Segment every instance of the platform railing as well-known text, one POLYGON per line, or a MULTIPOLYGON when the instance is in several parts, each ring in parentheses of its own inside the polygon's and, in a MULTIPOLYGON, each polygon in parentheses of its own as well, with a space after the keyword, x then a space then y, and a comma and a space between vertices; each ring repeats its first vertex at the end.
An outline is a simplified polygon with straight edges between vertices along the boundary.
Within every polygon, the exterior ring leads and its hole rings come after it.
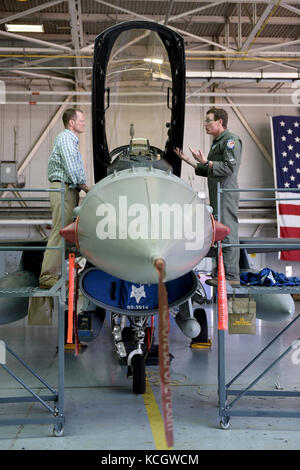
MULTIPOLYGON (((294 342, 291 343, 289 347, 270 363, 269 366, 243 389, 231 389, 232 384, 248 370, 273 344, 277 340, 288 330, 295 326, 299 320, 300 314, 298 314, 283 328, 279 332, 262 350, 226 384, 225 341, 226 330, 218 329, 218 384, 220 425, 222 429, 228 429, 231 416, 275 417, 300 418, 300 411, 296 410, 265 409, 251 408, 235 409, 234 407, 240 398, 247 396, 263 396, 299 398, 300 392, 296 391, 262 390, 251 390, 261 379, 293 349, 294 342), (230 403, 228 399, 231 394, 236 397, 230 403)), ((300 294, 300 286, 285 286, 279 287, 275 286, 261 287, 248 285, 234 288, 227 282, 226 285, 227 295, 232 294, 234 290, 236 297, 250 293, 260 294, 289 293, 295 293, 300 294)), ((221 194, 227 192, 297 192, 299 197, 284 198, 285 201, 290 200, 300 200, 300 190, 272 188, 230 189, 221 188, 220 183, 218 183, 218 192, 217 196, 218 206, 218 220, 223 223, 226 222, 221 220, 221 194)), ((218 242, 218 249, 228 247, 244 249, 278 249, 278 251, 284 251, 287 247, 287 242, 271 244, 266 243, 248 244, 233 243, 233 244, 218 242)), ((272 198, 242 198, 239 202, 260 201, 278 201, 283 199, 279 197, 272 198)), ((288 244, 289 249, 300 250, 300 239, 298 243, 288 244)), ((299 341, 300 339, 295 336, 295 341, 299 341)))
MULTIPOLYGON (((53 297, 58 299, 58 391, 53 388, 28 365, 4 342, 6 350, 12 356, 32 375, 45 387, 50 391, 51 395, 40 396, 8 367, 5 363, 0 363, 0 366, 24 388, 32 395, 21 397, 4 397, 0 398, 0 404, 27 402, 38 402, 42 404, 52 416, 47 416, 39 418, 33 418, 29 417, 23 418, 18 417, 14 418, 0 418, 0 425, 25 424, 43 424, 50 423, 54 424, 53 432, 55 436, 61 436, 63 432, 63 425, 65 421, 64 412, 64 333, 66 290, 65 282, 66 276, 65 253, 66 240, 62 237, 60 245, 56 246, 47 247, 45 241, 45 246, 15 245, 9 245, 5 239, 5 246, 0 246, 0 251, 16 251, 57 250, 61 250, 61 277, 51 289, 45 290, 35 286, 23 287, 0 288, 0 302, 2 297, 53 297), (47 404, 53 400, 53 406, 47 404)), ((64 206, 65 188, 63 182, 61 188, 53 189, 13 188, 14 193, 28 192, 35 193, 42 193, 61 192, 61 226, 64 227, 64 206)), ((18 202, 23 201, 40 202, 46 200, 36 197, 7 197, 0 198, 0 202, 18 202)), ((0 194, 11 190, 8 188, 0 188, 0 194)))

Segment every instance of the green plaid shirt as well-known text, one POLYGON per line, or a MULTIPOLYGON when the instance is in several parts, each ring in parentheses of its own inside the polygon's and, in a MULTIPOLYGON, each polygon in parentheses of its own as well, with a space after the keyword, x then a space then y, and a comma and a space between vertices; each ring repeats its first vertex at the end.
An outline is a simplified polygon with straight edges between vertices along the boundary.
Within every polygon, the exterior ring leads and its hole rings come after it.
POLYGON ((51 155, 50 156, 48 164, 48 178, 50 182, 57 180, 70 184, 71 189, 76 188, 78 185, 86 183, 85 171, 82 158, 78 148, 79 140, 77 136, 67 128, 56 137, 51 155))

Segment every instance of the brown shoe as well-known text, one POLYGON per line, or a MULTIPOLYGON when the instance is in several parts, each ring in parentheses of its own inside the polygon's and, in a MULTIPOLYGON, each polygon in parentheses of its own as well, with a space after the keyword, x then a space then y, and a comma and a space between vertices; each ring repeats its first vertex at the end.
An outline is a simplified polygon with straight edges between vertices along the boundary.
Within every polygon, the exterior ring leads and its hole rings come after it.
MULTIPOLYGON (((213 278, 211 279, 207 279, 205 282, 207 285, 215 287, 218 285, 218 280, 217 278, 213 278)), ((225 278, 228 283, 233 287, 238 287, 240 286, 240 282, 239 280, 229 279, 225 278)))
POLYGON ((212 279, 207 279, 205 282, 206 284, 210 286, 214 286, 214 287, 218 285, 218 279, 216 278, 210 278, 212 279))
POLYGON ((50 289, 57 283, 58 279, 52 278, 49 279, 45 281, 40 282, 39 287, 41 289, 50 289))
POLYGON ((241 285, 240 286, 240 281, 238 280, 230 280, 226 279, 227 282, 233 287, 240 287, 241 285))

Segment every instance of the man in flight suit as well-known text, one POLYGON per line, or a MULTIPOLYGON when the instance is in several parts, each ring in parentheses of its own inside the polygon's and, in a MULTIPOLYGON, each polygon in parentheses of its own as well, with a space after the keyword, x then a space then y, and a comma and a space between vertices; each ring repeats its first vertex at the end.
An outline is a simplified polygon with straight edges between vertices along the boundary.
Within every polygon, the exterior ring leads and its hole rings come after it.
MULTIPOLYGON (((212 108, 206 113, 205 125, 206 133, 214 137, 207 159, 202 151, 197 152, 190 148, 193 158, 184 154, 181 149, 176 148, 175 153, 183 160, 195 168, 196 175, 207 177, 210 203, 213 209, 213 214, 216 219, 218 213, 217 200, 217 183, 220 182, 222 188, 234 189, 238 187, 237 176, 241 160, 242 148, 242 143, 240 138, 227 129, 228 115, 224 109, 218 108, 212 108)), ((225 244, 233 244, 238 243, 238 214, 239 192, 226 192, 221 195, 221 222, 230 228, 230 232, 223 242, 225 244)), ((240 284, 239 263, 239 249, 228 247, 223 248, 223 256, 226 280, 233 286, 237 286, 240 284)), ((208 285, 217 285, 217 277, 206 281, 208 285)))

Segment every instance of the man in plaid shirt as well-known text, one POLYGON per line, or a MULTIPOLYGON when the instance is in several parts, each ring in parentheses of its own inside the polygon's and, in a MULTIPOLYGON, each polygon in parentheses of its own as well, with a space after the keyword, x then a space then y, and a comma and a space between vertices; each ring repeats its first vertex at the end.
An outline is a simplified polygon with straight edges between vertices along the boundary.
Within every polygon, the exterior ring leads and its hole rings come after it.
MULTIPOLYGON (((63 115, 63 121, 65 128, 55 139, 54 146, 48 162, 48 178, 50 182, 50 189, 56 189, 61 188, 61 183, 65 183, 65 208, 64 221, 66 226, 72 222, 73 210, 79 203, 79 193, 82 189, 86 193, 90 190, 86 183, 85 171, 82 158, 78 148, 79 140, 79 135, 84 132, 85 126, 85 120, 82 110, 72 108, 66 110, 63 115)), ((39 280, 40 288, 45 289, 50 289, 57 281, 60 274, 61 258, 61 254, 59 250, 46 250, 45 252, 39 280)), ((59 246, 61 243, 61 237, 59 233, 61 226, 61 194, 58 192, 51 192, 50 197, 52 216, 52 230, 49 236, 47 246, 59 246)))

